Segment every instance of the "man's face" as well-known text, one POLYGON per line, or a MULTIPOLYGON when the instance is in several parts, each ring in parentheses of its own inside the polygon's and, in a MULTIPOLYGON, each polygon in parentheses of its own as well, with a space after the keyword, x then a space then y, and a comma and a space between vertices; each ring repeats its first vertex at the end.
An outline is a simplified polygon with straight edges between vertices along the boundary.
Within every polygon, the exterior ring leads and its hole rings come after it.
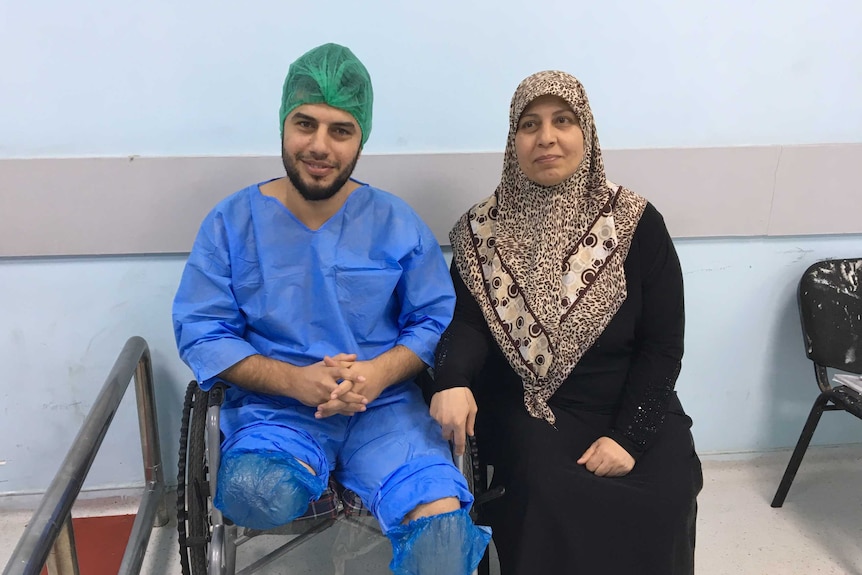
POLYGON ((361 131, 354 117, 349 113, 325 104, 306 104, 298 107, 289 114, 285 121, 282 145, 282 158, 287 177, 300 194, 308 201, 323 201, 332 197, 342 189, 352 173, 359 156, 361 144, 361 131))

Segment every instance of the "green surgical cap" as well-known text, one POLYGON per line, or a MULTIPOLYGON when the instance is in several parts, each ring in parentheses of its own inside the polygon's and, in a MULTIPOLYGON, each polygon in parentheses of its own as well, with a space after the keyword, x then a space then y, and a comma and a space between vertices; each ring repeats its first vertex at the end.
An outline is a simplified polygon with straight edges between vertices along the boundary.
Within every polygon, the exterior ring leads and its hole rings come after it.
POLYGON ((350 113, 356 120, 361 130, 361 143, 363 147, 370 134, 372 123, 373 94, 370 76, 366 68, 348 48, 332 43, 328 43, 310 50, 291 64, 284 83, 280 114, 280 128, 282 137, 286 118, 299 105, 323 103, 350 113))

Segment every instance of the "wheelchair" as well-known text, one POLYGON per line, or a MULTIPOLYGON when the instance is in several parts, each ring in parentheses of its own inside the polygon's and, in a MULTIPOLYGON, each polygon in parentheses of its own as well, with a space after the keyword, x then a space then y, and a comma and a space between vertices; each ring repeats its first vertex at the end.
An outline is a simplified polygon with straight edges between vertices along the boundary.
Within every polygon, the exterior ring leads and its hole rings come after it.
MULTIPOLYGON (((177 523, 182 575, 249 575, 280 560, 290 552, 339 522, 348 522, 383 535, 372 516, 373 528, 361 519, 372 515, 357 495, 341 486, 331 477, 327 488, 319 499, 311 502, 304 514, 286 525, 273 530, 261 531, 242 527, 232 523, 212 504, 216 491, 216 479, 221 455, 220 408, 224 398, 224 384, 218 384, 208 391, 202 391, 196 381, 191 381, 186 389, 180 434, 177 498, 177 523), (268 534, 293 536, 289 541, 237 572, 237 548, 258 536, 268 534)), ((503 488, 489 490, 487 468, 480 464, 475 439, 468 437, 468 445, 464 456, 453 456, 454 463, 465 476, 469 488, 475 499, 470 515, 477 524, 482 505, 502 495, 503 488)), ((490 575, 489 553, 487 548, 475 574, 490 575)))

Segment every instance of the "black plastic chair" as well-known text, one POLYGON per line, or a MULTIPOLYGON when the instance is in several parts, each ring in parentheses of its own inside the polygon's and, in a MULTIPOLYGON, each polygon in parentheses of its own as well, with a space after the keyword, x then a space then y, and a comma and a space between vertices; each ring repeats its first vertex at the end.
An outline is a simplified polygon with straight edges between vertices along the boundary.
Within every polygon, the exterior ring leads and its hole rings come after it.
POLYGON ((820 261, 810 266, 804 273, 799 283, 798 296, 799 310, 807 357, 813 361, 816 381, 820 389, 771 505, 776 508, 782 506, 821 416, 824 411, 846 411, 862 419, 862 395, 847 386, 832 386, 828 380, 827 367, 855 374, 862 373, 862 272, 862 258, 820 261))

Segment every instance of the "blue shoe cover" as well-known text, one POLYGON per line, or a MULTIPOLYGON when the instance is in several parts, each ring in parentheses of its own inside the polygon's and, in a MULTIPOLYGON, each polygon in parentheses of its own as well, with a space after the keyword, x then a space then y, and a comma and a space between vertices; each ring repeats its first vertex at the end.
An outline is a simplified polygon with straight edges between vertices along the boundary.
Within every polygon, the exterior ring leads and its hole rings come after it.
POLYGON ((388 532, 393 548, 393 557, 390 568, 395 575, 470 575, 477 567, 491 538, 491 528, 474 525, 465 508, 454 512, 420 518, 405 525, 398 526, 388 532))
POLYGON ((310 472, 293 457, 286 453, 257 451, 229 450, 222 459, 218 472, 217 491, 214 504, 225 516, 238 525, 260 530, 271 529, 290 522, 305 512, 311 500, 319 498, 325 487, 322 480, 310 472))

